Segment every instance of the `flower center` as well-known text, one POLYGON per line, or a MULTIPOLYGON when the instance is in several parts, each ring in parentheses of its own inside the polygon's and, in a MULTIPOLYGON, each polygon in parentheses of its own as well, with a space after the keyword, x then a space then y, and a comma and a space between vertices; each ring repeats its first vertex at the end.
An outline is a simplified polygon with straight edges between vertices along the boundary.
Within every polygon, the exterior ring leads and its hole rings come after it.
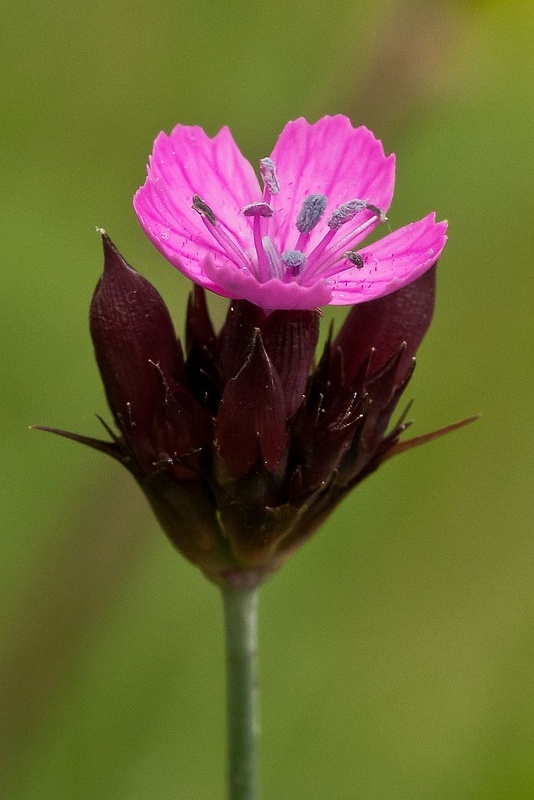
POLYGON ((264 157, 260 162, 260 173, 264 187, 262 200, 245 205, 242 209, 244 216, 251 217, 255 258, 250 257, 212 210, 198 195, 194 195, 192 208, 199 213, 206 228, 234 264, 239 268, 250 272, 262 283, 274 278, 285 282, 296 281, 306 286, 354 266, 359 270, 365 266, 364 258, 354 249, 365 234, 377 225, 386 221, 386 216, 378 207, 367 200, 356 198, 346 201, 333 210, 326 222, 327 231, 313 249, 309 246, 312 232, 321 221, 327 206, 327 197, 323 194, 311 194, 305 197, 295 223, 297 234, 294 249, 287 249, 281 252, 269 232, 270 219, 276 214, 271 199, 281 191, 274 160, 264 157), (364 211, 370 213, 359 225, 350 224, 364 211), (346 226, 344 236, 338 235, 342 226, 346 226))

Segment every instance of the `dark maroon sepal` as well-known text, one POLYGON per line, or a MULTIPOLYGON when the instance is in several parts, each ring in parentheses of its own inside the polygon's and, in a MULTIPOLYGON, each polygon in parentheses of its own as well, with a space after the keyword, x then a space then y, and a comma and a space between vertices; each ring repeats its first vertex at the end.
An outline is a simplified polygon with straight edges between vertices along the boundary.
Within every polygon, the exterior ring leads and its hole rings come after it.
POLYGON ((236 376, 245 361, 255 329, 260 329, 265 319, 265 311, 245 300, 234 300, 230 305, 219 339, 220 353, 219 369, 223 385, 236 376))
POLYGON ((195 285, 189 299, 186 320, 186 352, 187 356, 185 367, 188 385, 191 392, 198 402, 210 410, 212 414, 216 413, 220 397, 220 385, 221 381, 218 364, 219 344, 210 318, 204 288, 195 285))
POLYGON ((454 431, 462 428, 467 425, 480 419, 480 415, 475 415, 470 417, 436 430, 404 441, 396 441, 393 445, 389 447, 387 451, 382 458, 382 462, 393 456, 397 455, 434 440, 454 431))
MULTIPOLYGON (((357 435, 363 423, 363 415, 352 416, 347 423, 339 427, 334 424, 330 427, 317 432, 314 438, 313 446, 307 455, 307 461, 302 466, 304 491, 298 500, 308 496, 327 483, 338 470, 340 463, 357 435)), ((291 502, 296 500, 297 496, 291 495, 291 502)))
POLYGON ((183 371, 182 357, 169 313, 160 295, 152 285, 127 264, 105 232, 103 238, 105 262, 103 274, 94 293, 90 313, 90 326, 96 357, 110 406, 118 426, 129 444, 141 461, 151 462, 153 456, 151 442, 153 421, 158 406, 162 401, 160 373, 173 379, 183 371))
POLYGON ((374 347, 373 370, 377 371, 391 359, 405 341, 406 346, 398 367, 397 380, 402 380, 431 322, 434 308, 436 275, 435 265, 414 282, 387 296, 354 306, 348 315, 333 344, 341 350, 345 367, 345 380, 349 382, 374 347))
MULTIPOLYGON (((371 351, 370 364, 367 370, 368 378, 365 384, 365 388, 374 406, 384 407, 389 403, 393 396, 399 383, 398 376, 401 371, 400 366, 405 359, 406 342, 402 342, 397 352, 393 354, 386 364, 382 364, 378 371, 374 370, 375 357, 378 358, 377 354, 375 350, 371 351)), ((411 375, 415 366, 415 362, 413 358, 409 366, 409 370, 402 370, 403 374, 411 375)))
POLYGON ((276 311, 268 316, 262 327, 262 338, 266 351, 278 374, 284 390, 287 416, 291 417, 302 403, 319 335, 319 313, 315 311, 276 311))
POLYGON ((254 329, 245 361, 237 375, 228 382, 223 393, 215 425, 215 435, 219 453, 233 478, 239 478, 252 469, 259 454, 267 470, 274 471, 278 465, 286 447, 286 413, 283 389, 278 375, 265 351, 259 329, 254 329))
MULTIPOLYGON (((366 386, 365 403, 366 407, 358 434, 352 443, 339 467, 339 480, 348 485, 353 485, 363 479, 378 466, 385 451, 390 448, 407 425, 398 423, 390 434, 386 435, 392 414, 413 372, 415 365, 415 359, 411 360, 409 372, 405 372, 402 382, 397 383, 398 365, 403 357, 404 347, 400 349, 378 373, 370 378, 366 386)), ((372 365, 368 369, 372 373, 372 365)))
POLYGON ((339 386, 336 394, 328 404, 324 403, 324 395, 316 395, 317 402, 315 406, 307 404, 304 412, 299 414, 293 433, 290 455, 290 464, 300 465, 299 469, 300 475, 299 485, 291 485, 290 501, 306 497, 331 478, 354 439, 363 423, 366 404, 366 398, 350 391, 347 387, 339 386), (294 494, 299 488, 301 494, 294 494))
POLYGON ((185 332, 186 351, 189 353, 192 348, 196 348, 202 351, 208 352, 213 356, 216 340, 216 335, 210 318, 204 289, 194 283, 193 289, 188 301, 185 332))
POLYGON ((128 467, 130 460, 129 456, 120 446, 118 441, 108 442, 91 437, 84 436, 60 429, 48 426, 40 425, 31 425, 30 429, 49 432, 87 446, 105 454, 119 461, 128 467))
POLYGON ((160 376, 163 401, 156 408, 152 428, 151 440, 156 457, 154 464, 155 471, 162 468, 169 469, 176 479, 186 480, 198 477, 198 472, 203 470, 204 462, 203 448, 211 444, 213 437, 213 422, 211 417, 197 402, 187 389, 169 380, 160 372, 160 376))
POLYGON ((332 328, 331 328, 320 359, 316 369, 312 372, 306 393, 306 405, 312 406, 318 403, 327 406, 335 399, 341 387, 348 385, 344 380, 343 360, 341 351, 332 345, 332 328))

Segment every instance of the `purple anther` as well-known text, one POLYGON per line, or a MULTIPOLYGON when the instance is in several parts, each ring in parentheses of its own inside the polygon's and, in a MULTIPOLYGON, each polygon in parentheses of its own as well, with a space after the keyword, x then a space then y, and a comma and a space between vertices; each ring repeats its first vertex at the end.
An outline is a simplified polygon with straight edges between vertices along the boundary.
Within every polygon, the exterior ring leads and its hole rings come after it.
POLYGON ((197 195, 193 195, 193 203, 192 208, 209 221, 212 225, 216 225, 217 221, 216 216, 210 207, 197 195))
POLYGON ((365 201, 358 199, 354 199, 342 204, 337 208, 333 212, 327 223, 327 225, 333 230, 339 229, 342 225, 351 220, 362 210, 369 207, 365 201))
POLYGON ((280 190, 278 179, 276 173, 276 166, 274 161, 271 158, 267 157, 260 160, 260 174, 264 184, 272 195, 276 195, 280 190))
POLYGON ((305 199, 296 221, 296 226, 300 233, 305 234, 309 234, 318 223, 325 210, 327 202, 327 197, 323 194, 310 194, 305 199))
POLYGON ((269 203, 263 202, 256 202, 247 205, 243 207, 242 211, 245 216, 252 217, 272 217, 274 213, 274 209, 269 203))
POLYGON ((306 262, 306 255, 302 252, 298 250, 286 250, 281 254, 281 259, 284 265, 294 271, 298 271, 300 273, 306 262))
POLYGON ((370 203, 366 203, 365 208, 375 214, 379 219, 380 223, 384 223, 387 219, 385 213, 379 208, 375 205, 370 203))

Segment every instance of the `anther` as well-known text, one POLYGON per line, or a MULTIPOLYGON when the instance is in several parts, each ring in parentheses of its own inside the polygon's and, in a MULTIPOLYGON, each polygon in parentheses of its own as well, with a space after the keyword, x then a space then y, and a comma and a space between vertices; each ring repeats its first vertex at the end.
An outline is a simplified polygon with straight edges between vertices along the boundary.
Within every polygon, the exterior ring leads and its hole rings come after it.
POLYGON ((240 269, 249 270, 251 265, 249 260, 241 248, 228 232, 224 228, 224 224, 220 223, 212 210, 198 195, 194 195, 192 208, 199 213, 206 228, 214 239, 240 269))
POLYGON ((327 223, 328 227, 334 230, 338 230, 342 225, 351 220, 361 211, 366 208, 368 208, 368 204, 364 201, 359 199, 354 199, 344 203, 334 210, 327 223))
POLYGON ((276 173, 276 166, 274 161, 270 158, 267 157, 260 160, 260 174, 264 184, 272 195, 276 195, 280 190, 278 179, 276 173))
POLYGON ((215 226, 217 222, 217 218, 211 208, 197 195, 193 195, 193 203, 192 208, 196 211, 203 217, 207 219, 211 224, 215 226))
POLYGON ((247 205, 243 207, 242 211, 245 216, 252 217, 272 217, 274 213, 274 209, 269 203, 263 202, 255 202, 247 205))
POLYGON ((370 211, 374 213, 379 218, 379 222, 382 224, 387 221, 387 217, 385 213, 379 208, 377 206, 370 203, 365 203, 365 208, 370 211))
POLYGON ((295 277, 300 274, 306 262, 306 255, 302 252, 298 250, 286 250, 281 254, 281 259, 284 265, 291 270, 293 276, 295 277))
POLYGON ((296 226, 301 234, 309 234, 318 223, 325 210, 327 202, 327 197, 323 194, 310 194, 305 199, 296 221, 296 226))

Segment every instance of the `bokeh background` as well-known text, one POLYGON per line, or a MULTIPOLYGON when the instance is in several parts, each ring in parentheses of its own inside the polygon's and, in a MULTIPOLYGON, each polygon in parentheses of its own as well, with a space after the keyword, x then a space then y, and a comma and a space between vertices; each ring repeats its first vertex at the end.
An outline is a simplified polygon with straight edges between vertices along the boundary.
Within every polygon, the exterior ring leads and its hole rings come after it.
MULTIPOLYGON (((534 593, 532 368, 534 168, 534 9, 531 3, 403 0, 226 2, 90 2, 25 0, 2 11, 1 213, 2 513, 0 590, 3 796, 10 800, 189 800, 223 797, 224 731, 221 613, 218 592, 166 542, 127 473, 103 456, 28 428, 29 423, 42 423, 100 436, 95 412, 109 417, 92 353, 87 321, 89 301, 102 266, 97 226, 105 227, 124 253, 163 293, 181 330, 188 285, 146 241, 131 210, 131 195, 144 178, 144 166, 155 135, 179 122, 203 125, 211 134, 228 123, 245 154, 254 161, 268 153, 286 119, 342 112, 371 128, 398 157, 397 192, 389 218, 394 228, 433 210, 450 221, 450 240, 440 266, 437 312, 410 388, 416 434, 482 411, 479 423, 392 461, 353 494, 315 537, 262 591, 261 626, 264 797, 268 800, 321 798, 381 800, 510 800, 534 797, 534 593)), ((224 301, 214 300, 214 314, 223 315, 224 301)))

